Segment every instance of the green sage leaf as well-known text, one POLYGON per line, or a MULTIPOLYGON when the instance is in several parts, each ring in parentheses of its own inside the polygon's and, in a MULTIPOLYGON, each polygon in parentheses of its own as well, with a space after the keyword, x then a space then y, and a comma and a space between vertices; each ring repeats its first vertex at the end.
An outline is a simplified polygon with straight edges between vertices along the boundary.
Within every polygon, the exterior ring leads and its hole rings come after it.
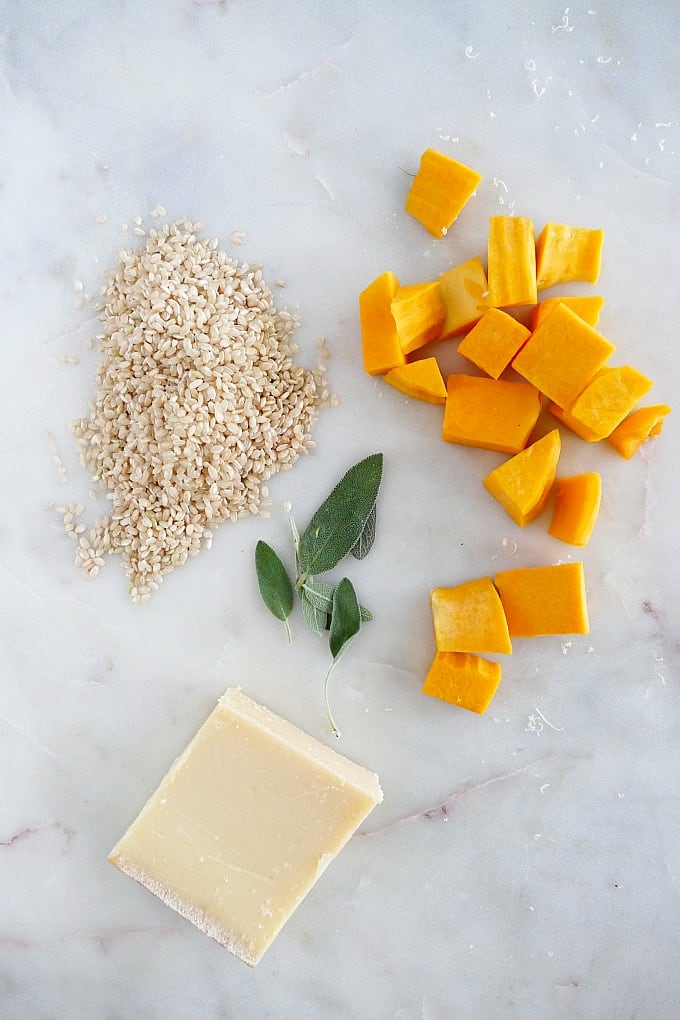
POLYGON ((304 584, 302 588, 302 596, 321 611, 328 615, 332 613, 333 596, 335 591, 336 585, 327 584, 314 578, 309 578, 304 584))
POLYGON ((322 635, 328 627, 329 613, 325 611, 317 602, 310 598, 307 591, 303 588, 301 596, 302 612, 306 623, 310 630, 319 635, 322 635))
POLYGON ((379 453, 367 457, 349 469, 315 513, 300 539, 299 562, 303 578, 332 569, 351 551, 358 541, 375 506, 382 476, 383 455, 379 453))
MULTIPOLYGON (((328 584, 315 578, 309 578, 303 585, 302 590, 303 598, 306 594, 308 600, 320 610, 329 616, 332 614, 333 600, 333 596, 336 589, 336 585, 328 584)), ((360 604, 360 610, 361 622, 368 622, 373 619, 372 613, 364 606, 360 604)))
POLYGON ((371 611, 361 604, 359 605, 360 613, 360 618, 362 623, 371 621, 373 619, 373 615, 371 611))
POLYGON ((359 560, 365 558, 370 551, 374 542, 376 533, 376 526, 377 504, 374 504, 357 541, 350 551, 352 556, 359 560))
POLYGON ((293 607, 294 597, 292 585, 285 567, 278 555, 268 544, 261 540, 256 544, 255 557, 256 571, 260 593, 265 605, 276 618, 286 623, 288 629, 287 619, 293 607))
POLYGON ((340 734, 331 711, 328 693, 329 680, 333 668, 358 632, 361 625, 361 617, 359 605, 353 585, 347 578, 343 578, 336 587, 333 597, 333 606, 330 624, 329 645, 333 660, 327 672, 324 683, 324 697, 327 717, 334 734, 338 738, 340 734))
POLYGON ((359 631, 361 624, 361 618, 360 609, 355 590, 349 578, 343 578, 339 583, 334 593, 329 638, 330 651, 335 663, 346 650, 353 639, 359 631))

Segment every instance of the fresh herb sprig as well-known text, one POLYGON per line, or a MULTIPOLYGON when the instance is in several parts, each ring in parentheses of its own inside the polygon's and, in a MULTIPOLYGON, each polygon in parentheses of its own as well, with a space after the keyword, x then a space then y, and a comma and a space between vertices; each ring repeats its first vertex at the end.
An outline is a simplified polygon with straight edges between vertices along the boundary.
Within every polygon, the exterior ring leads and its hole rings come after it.
POLYGON ((370 611, 360 604, 351 581, 345 576, 337 585, 318 580, 316 575, 330 571, 348 555, 362 560, 369 552, 375 539, 377 499, 382 477, 383 455, 379 453, 364 458, 348 470, 314 514, 301 536, 292 517, 290 521, 295 555, 295 580, 294 585, 280 557, 266 542, 258 541, 255 552, 255 563, 259 589, 265 605, 275 617, 283 622, 290 642, 289 617, 294 605, 294 592, 298 592, 305 622, 314 633, 322 636, 327 632, 332 661, 325 678, 324 697, 328 720, 336 737, 340 734, 330 709, 328 687, 331 672, 359 631, 362 623, 373 619, 370 611))

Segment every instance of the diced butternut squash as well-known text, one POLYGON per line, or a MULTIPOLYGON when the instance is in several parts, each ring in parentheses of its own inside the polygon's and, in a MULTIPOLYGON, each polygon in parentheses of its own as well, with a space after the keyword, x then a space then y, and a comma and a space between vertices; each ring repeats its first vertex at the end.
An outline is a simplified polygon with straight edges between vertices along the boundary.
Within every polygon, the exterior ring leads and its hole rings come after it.
POLYGON ((570 411, 562 408, 553 402, 548 404, 549 412, 572 431, 585 441, 590 442, 599 442, 602 437, 578 421, 571 415, 570 411))
POLYGON ((419 168, 413 180, 406 200, 405 209, 416 219, 435 237, 439 238, 444 235, 458 216, 482 179, 481 175, 469 167, 433 149, 427 149, 421 156, 419 168))
POLYGON ((604 367, 585 388, 570 407, 569 411, 572 418, 602 438, 608 436, 632 410, 639 401, 652 388, 653 382, 631 366, 604 367))
POLYGON ((556 479, 554 489, 554 504, 552 521, 548 530, 552 536, 572 545, 582 547, 587 544, 592 534, 599 512, 601 497, 601 477, 599 473, 591 472, 556 479))
POLYGON ((597 282, 599 277, 604 236, 603 231, 576 227, 550 222, 545 225, 536 242, 536 270, 537 286, 539 290, 558 284, 574 281, 597 282))
POLYGON ((463 339, 459 345, 458 352, 476 365, 494 379, 498 378, 513 359, 529 336, 530 331, 510 315, 496 308, 490 308, 483 315, 479 321, 463 339))
POLYGON ((665 416, 670 413, 671 409, 667 404, 657 404, 640 408, 627 417, 608 437, 608 441, 620 455, 626 459, 630 459, 644 443, 648 439, 660 434, 665 416))
POLYGON ((432 590, 430 596, 437 650, 444 651, 499 653, 510 653, 512 649, 508 633, 507 623, 499 595, 490 578, 485 577, 448 588, 436 588, 432 590))
POLYGON ((413 362, 391 370, 384 376, 385 381, 408 396, 433 404, 445 405, 447 390, 436 358, 431 357, 413 362))
POLYGON ((535 304, 537 300, 535 244, 533 221, 523 217, 491 216, 488 240, 488 262, 489 306, 506 307, 535 304))
POLYGON ((367 373, 374 376, 384 374, 394 367, 405 364, 405 360, 390 307, 391 302, 399 287, 399 282, 392 272, 387 271, 376 278, 359 296, 360 321, 364 367, 367 373))
POLYGON ((541 407, 541 396, 534 386, 524 383, 500 381, 483 377, 454 374, 447 379, 447 393, 442 434, 445 441, 473 447, 478 447, 513 454, 523 449, 537 421, 541 407))
POLYGON ((547 503, 555 477, 561 446, 559 431, 555 429, 498 467, 483 479, 483 484, 519 526, 523 527, 539 515, 547 503))
POLYGON ((519 568, 502 572, 495 576, 495 584, 498 589, 508 623, 510 637, 528 637, 567 634, 589 634, 589 625, 583 564, 579 562, 532 568, 519 568))
POLYGON ((538 303, 532 311, 530 319, 530 327, 532 332, 554 308, 559 303, 565 304, 589 324, 594 327, 598 323, 600 314, 605 302, 602 296, 566 296, 548 298, 538 303))
POLYGON ((439 285, 436 281, 399 287, 391 302, 390 307, 403 353, 406 355, 434 340, 439 338, 446 313, 439 294, 439 285))
POLYGON ((473 654, 437 651, 424 683, 423 692, 429 695, 479 714, 483 714, 487 709, 499 685, 501 678, 501 668, 499 664, 473 654))
POLYGON ((479 257, 475 257, 444 272, 439 278, 440 296, 446 310, 446 316, 441 334, 442 340, 465 333, 481 318, 488 295, 488 288, 486 275, 482 261, 479 257))
POLYGON ((568 408, 616 348, 606 338, 596 331, 565 304, 559 303, 531 335, 512 363, 516 371, 562 408, 568 408))

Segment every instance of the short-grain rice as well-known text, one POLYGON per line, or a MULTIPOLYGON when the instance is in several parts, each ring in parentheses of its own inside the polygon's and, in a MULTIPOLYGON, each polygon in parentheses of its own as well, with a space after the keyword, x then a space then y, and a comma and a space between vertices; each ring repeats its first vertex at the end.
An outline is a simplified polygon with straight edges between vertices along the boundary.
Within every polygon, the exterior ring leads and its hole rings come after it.
POLYGON ((275 472, 289 467, 313 445, 309 435, 319 403, 319 373, 294 364, 296 318, 284 309, 277 310, 259 268, 237 263, 212 243, 198 238, 195 224, 180 220, 149 231, 142 249, 119 249, 117 267, 108 275, 98 309, 104 330, 98 339, 102 357, 90 417, 73 423, 83 464, 99 481, 111 502, 110 515, 97 521, 87 536, 78 534, 76 561, 89 577, 97 574, 106 554, 120 553, 134 602, 145 601, 167 573, 210 544, 215 525, 266 510, 261 485, 275 472))

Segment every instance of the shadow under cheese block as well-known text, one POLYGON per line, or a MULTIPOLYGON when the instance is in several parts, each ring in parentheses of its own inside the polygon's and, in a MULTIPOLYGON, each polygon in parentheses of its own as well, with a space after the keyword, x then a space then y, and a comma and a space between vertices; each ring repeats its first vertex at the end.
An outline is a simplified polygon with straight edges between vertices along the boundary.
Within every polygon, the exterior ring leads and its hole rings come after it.
POLYGON ((228 689, 202 727, 174 764, 110 855, 108 860, 250 966, 256 965, 277 934, 328 865, 383 796, 377 776, 349 760, 234 689, 228 689))

